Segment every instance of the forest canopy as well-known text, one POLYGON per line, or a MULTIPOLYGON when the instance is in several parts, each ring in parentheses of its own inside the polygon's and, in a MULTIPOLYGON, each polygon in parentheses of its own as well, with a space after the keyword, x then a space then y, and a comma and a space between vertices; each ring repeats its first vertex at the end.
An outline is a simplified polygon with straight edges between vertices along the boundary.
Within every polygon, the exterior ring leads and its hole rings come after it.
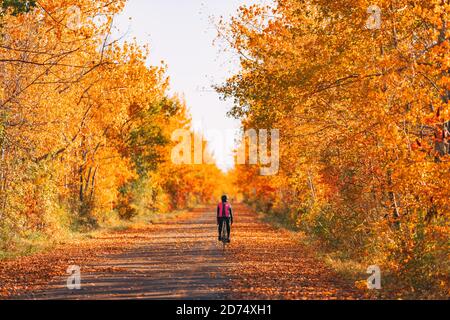
POLYGON ((149 50, 132 42, 123 41, 112 32, 114 18, 123 8, 125 1, 57 0, 27 1, 1 1, 2 12, 0 31, 0 250, 12 250, 19 240, 42 235, 49 237, 69 229, 92 228, 107 222, 114 214, 125 220, 147 212, 167 212, 210 201, 212 197, 219 197, 222 172, 213 165, 175 167, 170 160, 170 151, 175 142, 171 140, 172 131, 181 128, 192 130, 185 101, 168 93, 169 83, 163 66, 148 66, 147 61, 149 50))
POLYGON ((226 40, 240 58, 241 70, 217 89, 226 98, 232 98, 236 104, 229 114, 241 120, 245 129, 280 129, 280 174, 272 177, 262 177, 251 166, 237 166, 236 173, 237 186, 248 202, 263 212, 271 212, 318 239, 327 246, 365 263, 380 265, 402 279, 401 285, 412 291, 427 287, 448 288, 448 254, 450 199, 450 57, 449 28, 450 6, 448 1, 376 1, 377 6, 368 1, 278 0, 271 6, 254 5, 242 8, 230 24, 222 23, 219 35, 226 40))

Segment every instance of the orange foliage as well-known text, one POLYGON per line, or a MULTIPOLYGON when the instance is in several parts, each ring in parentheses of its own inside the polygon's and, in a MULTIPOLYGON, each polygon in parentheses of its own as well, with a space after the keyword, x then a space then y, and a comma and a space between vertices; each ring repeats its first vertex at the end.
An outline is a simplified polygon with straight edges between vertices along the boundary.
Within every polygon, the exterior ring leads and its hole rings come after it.
POLYGON ((380 264, 404 278, 406 287, 418 289, 424 283, 442 288, 448 285, 448 253, 450 198, 449 180, 450 176, 450 80, 449 5, 442 1, 377 1, 382 17, 380 29, 368 29, 364 26, 368 18, 367 8, 372 4, 366 1, 278 0, 273 7, 254 6, 242 8, 230 25, 221 25, 221 32, 240 56, 241 70, 219 89, 226 97, 233 97, 237 103, 230 113, 243 121, 244 128, 258 129, 279 128, 281 137, 280 172, 278 176, 260 178, 257 171, 247 167, 237 168, 237 180, 248 201, 264 209, 288 216, 297 226, 317 236, 330 246, 371 264, 380 264))
POLYGON ((169 138, 173 130, 190 125, 184 103, 168 95, 168 81, 163 67, 146 66, 148 50, 133 43, 120 44, 111 36, 112 19, 123 7, 125 1, 55 0, 44 0, 38 2, 26 12, 15 14, 11 11, 1 16, 0 63, 0 247, 9 248, 14 245, 15 236, 26 237, 35 231, 50 234, 59 228, 71 225, 95 226, 109 217, 111 212, 118 212, 123 219, 152 210, 173 210, 205 201, 214 195, 212 184, 222 173, 214 166, 179 167, 172 164, 168 156, 173 145, 169 138))

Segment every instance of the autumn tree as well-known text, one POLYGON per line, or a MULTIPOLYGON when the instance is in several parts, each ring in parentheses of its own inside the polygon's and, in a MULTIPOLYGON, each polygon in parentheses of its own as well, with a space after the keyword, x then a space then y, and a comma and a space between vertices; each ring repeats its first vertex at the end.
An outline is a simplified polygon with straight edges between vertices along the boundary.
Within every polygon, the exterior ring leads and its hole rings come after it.
POLYGON ((2 1, 5 10, 1 19, 0 62, 0 248, 12 249, 17 240, 29 237, 36 233, 50 237, 71 228, 95 227, 107 222, 109 216, 117 214, 122 218, 132 218, 135 214, 184 208, 210 197, 213 192, 207 184, 221 174, 217 169, 206 175, 203 166, 185 168, 176 166, 170 162, 170 150, 174 146, 170 138, 173 130, 189 125, 190 120, 184 102, 168 93, 169 83, 163 66, 147 66, 149 49, 130 42, 121 42, 111 34, 114 18, 122 9, 126 1, 55 0, 38 1, 2 1), (168 181, 175 176, 179 177, 173 184, 168 181))
POLYGON ((223 25, 219 30, 240 57, 241 71, 226 82, 219 90, 226 97, 233 97, 235 105, 230 114, 242 120, 244 128, 266 129, 279 128, 281 132, 280 171, 279 176, 263 179, 249 168, 240 170, 240 177, 249 183, 244 190, 249 201, 278 213, 293 217, 299 227, 318 237, 332 247, 352 254, 358 259, 385 265, 399 275, 403 273, 409 286, 426 283, 445 287, 445 253, 442 249, 448 238, 449 189, 447 185, 450 170, 448 122, 449 118, 449 5, 444 1, 378 1, 375 9, 381 12, 381 24, 375 27, 371 21, 374 15, 372 3, 357 1, 301 1, 279 0, 272 6, 258 6, 242 7, 229 26, 223 25))

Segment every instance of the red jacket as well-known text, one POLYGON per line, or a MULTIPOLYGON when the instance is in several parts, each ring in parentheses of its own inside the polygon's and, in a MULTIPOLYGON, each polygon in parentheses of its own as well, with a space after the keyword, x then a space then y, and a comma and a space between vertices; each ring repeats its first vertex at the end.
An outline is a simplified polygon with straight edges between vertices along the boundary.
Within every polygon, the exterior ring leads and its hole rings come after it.
POLYGON ((227 202, 222 202, 218 204, 217 209, 217 218, 230 218, 232 222, 233 220, 233 215, 231 205, 227 202))

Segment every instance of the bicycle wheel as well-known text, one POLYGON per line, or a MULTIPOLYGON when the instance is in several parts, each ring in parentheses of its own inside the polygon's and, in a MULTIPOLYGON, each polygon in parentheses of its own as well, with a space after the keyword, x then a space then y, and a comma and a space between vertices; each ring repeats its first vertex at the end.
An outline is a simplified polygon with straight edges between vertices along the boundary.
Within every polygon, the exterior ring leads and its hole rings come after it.
POLYGON ((228 239, 227 235, 228 236, 226 227, 226 223, 224 220, 222 223, 222 230, 221 235, 222 241, 225 245, 226 241, 227 237, 228 239))

